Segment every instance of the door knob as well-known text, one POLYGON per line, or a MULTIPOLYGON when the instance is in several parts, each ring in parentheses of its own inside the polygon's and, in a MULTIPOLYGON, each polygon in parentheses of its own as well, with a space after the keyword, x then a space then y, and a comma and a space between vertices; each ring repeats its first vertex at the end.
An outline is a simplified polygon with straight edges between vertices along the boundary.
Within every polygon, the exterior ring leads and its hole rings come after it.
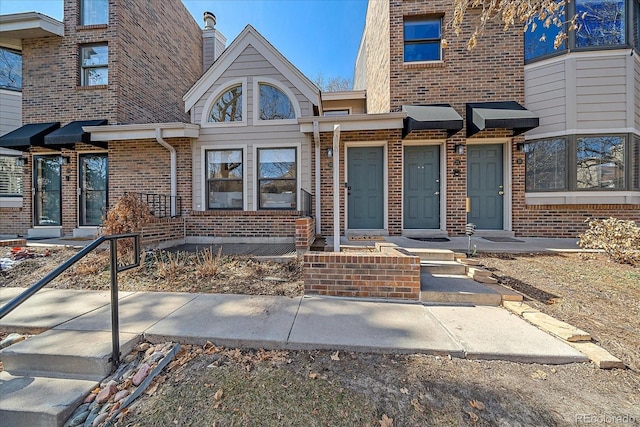
POLYGON ((438 196, 441 194, 439 193, 441 192, 437 191, 433 193, 434 195, 438 196))
POLYGON ((499 191, 498 194, 502 196, 504 195, 504 191, 499 191))

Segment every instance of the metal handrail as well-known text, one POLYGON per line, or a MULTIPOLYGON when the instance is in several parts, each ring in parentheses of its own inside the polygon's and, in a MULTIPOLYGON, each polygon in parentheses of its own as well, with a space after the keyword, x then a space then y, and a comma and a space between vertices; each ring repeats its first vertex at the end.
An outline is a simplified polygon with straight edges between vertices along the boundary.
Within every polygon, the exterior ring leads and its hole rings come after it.
POLYGON ((133 268, 138 267, 140 263, 140 234, 136 233, 125 234, 102 236, 93 241, 79 252, 20 294, 12 299, 0 308, 0 320, 6 316, 73 265, 103 243, 109 241, 110 247, 111 301, 112 327, 112 356, 110 360, 113 364, 113 368, 117 367, 120 363, 119 340, 118 292, 117 273, 133 268), (121 239, 129 239, 134 238, 134 256, 133 263, 120 266, 118 265, 117 250, 117 242, 121 239))
POLYGON ((312 217, 312 210, 313 196, 307 191, 303 189, 301 190, 302 198, 301 203, 301 207, 300 211, 302 212, 304 216, 311 217, 312 217))

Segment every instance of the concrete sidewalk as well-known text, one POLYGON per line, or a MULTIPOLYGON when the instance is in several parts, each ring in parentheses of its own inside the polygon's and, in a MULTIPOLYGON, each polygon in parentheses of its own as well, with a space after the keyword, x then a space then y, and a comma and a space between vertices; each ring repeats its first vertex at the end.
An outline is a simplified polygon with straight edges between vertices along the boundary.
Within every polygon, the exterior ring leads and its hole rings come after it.
MULTIPOLYGON (((427 306, 415 303, 377 302, 320 297, 289 297, 216 294, 156 293, 146 292, 126 293, 119 294, 120 334, 138 334, 153 342, 168 340, 203 345, 207 340, 228 347, 255 347, 275 349, 326 349, 348 351, 439 354, 460 357, 555 364, 589 361, 583 354, 500 307, 472 306, 427 306)), ((109 292, 45 289, 0 321, 0 330, 8 332, 45 331, 111 331, 109 292)), ((0 288, 0 306, 20 292, 23 288, 0 288)))

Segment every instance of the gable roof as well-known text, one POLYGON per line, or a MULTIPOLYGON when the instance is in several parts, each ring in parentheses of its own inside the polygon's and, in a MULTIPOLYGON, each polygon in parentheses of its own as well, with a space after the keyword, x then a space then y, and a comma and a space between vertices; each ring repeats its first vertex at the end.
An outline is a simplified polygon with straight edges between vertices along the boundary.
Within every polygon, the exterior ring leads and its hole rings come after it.
POLYGON ((319 89, 256 30, 248 24, 229 46, 192 87, 187 92, 183 97, 185 104, 185 112, 189 111, 207 91, 221 76, 242 53, 248 46, 252 46, 301 92, 305 97, 315 105, 319 104, 319 89))

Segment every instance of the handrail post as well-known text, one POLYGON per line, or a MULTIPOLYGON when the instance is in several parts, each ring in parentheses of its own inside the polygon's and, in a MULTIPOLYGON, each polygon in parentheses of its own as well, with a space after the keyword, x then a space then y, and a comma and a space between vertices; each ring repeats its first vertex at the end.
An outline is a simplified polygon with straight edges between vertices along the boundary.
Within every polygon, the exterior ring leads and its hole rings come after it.
POLYGON ((112 369, 115 369, 120 363, 119 327, 118 300, 118 282, 117 278, 118 272, 117 249, 117 239, 112 239, 110 242, 110 263, 111 285, 111 307, 112 329, 112 369))

